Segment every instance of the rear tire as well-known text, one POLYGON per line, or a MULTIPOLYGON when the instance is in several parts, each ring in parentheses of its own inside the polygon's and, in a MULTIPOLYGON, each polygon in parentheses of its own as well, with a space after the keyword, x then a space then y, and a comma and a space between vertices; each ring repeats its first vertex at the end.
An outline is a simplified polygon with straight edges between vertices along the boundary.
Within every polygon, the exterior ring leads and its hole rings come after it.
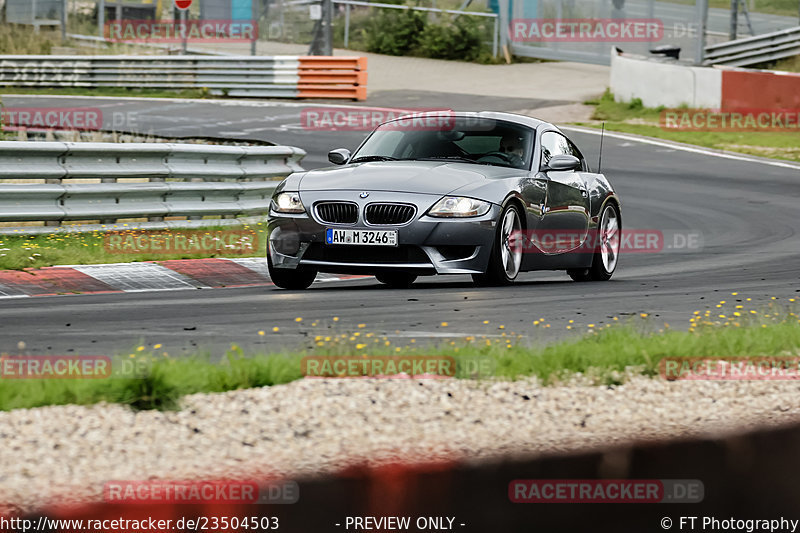
POLYGON ((581 282, 590 281, 606 281, 611 278, 617 266, 620 247, 621 227, 619 210, 614 203, 609 203, 604 207, 596 235, 598 240, 597 248, 594 253, 591 267, 582 269, 573 269, 567 270, 568 275, 575 281, 581 282))
POLYGON ((300 290, 308 288, 314 281, 318 271, 312 270, 280 269, 274 268, 271 259, 268 254, 267 258, 268 268, 271 280, 275 286, 283 289, 300 290))
POLYGON ((486 273, 472 275, 474 283, 480 286, 499 286, 513 283, 520 271, 523 249, 522 240, 518 235, 523 230, 519 208, 514 204, 509 204, 503 210, 498 220, 497 230, 486 273))
POLYGON ((413 284, 417 277, 417 275, 399 272, 391 272, 387 273, 376 274, 376 279, 381 283, 393 288, 408 288, 413 284))

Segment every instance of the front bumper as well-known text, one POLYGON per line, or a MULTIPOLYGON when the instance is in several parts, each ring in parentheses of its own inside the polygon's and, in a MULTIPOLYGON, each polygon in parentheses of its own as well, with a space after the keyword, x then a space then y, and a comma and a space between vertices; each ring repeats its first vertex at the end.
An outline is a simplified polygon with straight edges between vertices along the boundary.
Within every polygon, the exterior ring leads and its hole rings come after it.
POLYGON ((373 274, 390 271, 412 272, 420 275, 443 274, 468 274, 485 272, 496 232, 496 224, 501 208, 495 204, 486 215, 474 218, 448 219, 430 217, 423 214, 442 196, 435 195, 381 192, 372 192, 367 200, 359 198, 359 191, 316 191, 302 193, 301 197, 306 209, 305 213, 295 215, 270 212, 268 220, 269 245, 268 250, 273 268, 310 269, 322 272, 357 274, 373 274), (360 215, 369 202, 400 202, 415 204, 418 210, 412 221, 402 226, 364 224, 362 215, 356 224, 324 224, 311 214, 313 205, 318 201, 347 201, 357 203, 360 215), (355 229, 394 230, 398 231, 398 246, 329 245, 325 243, 325 232, 328 227, 355 229))

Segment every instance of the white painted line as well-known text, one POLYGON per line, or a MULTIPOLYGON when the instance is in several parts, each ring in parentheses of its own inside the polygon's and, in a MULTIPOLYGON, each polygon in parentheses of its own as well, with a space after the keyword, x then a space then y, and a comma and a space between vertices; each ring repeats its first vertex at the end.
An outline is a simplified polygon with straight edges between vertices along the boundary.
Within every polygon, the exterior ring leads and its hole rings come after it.
MULTIPOLYGON (((749 157, 744 155, 737 155, 729 152, 719 151, 698 147, 694 147, 678 143, 666 141, 656 140, 651 138, 613 132, 606 130, 604 135, 609 137, 678 150, 693 153, 747 162, 764 164, 772 166, 795 169, 800 170, 800 164, 788 162, 749 157)), ((596 135, 601 135, 601 130, 576 126, 560 126, 561 129, 571 130, 596 135)))
POLYGON ((189 278, 156 263, 131 263, 129 264, 94 265, 75 266, 74 269, 82 273, 100 281, 116 289, 126 292, 137 292, 159 290, 209 288, 198 284, 189 278))

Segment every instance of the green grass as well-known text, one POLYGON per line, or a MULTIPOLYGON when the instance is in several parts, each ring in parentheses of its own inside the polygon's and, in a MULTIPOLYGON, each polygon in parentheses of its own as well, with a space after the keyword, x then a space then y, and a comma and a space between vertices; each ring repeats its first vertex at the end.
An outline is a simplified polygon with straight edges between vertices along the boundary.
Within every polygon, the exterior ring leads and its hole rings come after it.
POLYGON ((798 55, 793 57, 778 61, 774 64, 772 68, 779 71, 800 72, 800 55, 798 55))
MULTIPOLYGON (((585 102, 596 107, 592 119, 605 122, 605 128, 609 130, 636 134, 717 149, 744 153, 758 156, 800 161, 800 144, 798 144, 796 132, 768 132, 680 131, 662 128, 659 124, 659 117, 664 108, 645 108, 639 99, 628 102, 618 102, 608 90, 598 99, 585 102)), ((599 127, 599 123, 592 123, 585 126, 599 127)))
MULTIPOLYGON (((302 356, 381 355, 408 355, 451 356, 462 363, 456 377, 476 377, 463 371, 463 362, 470 360, 489 361, 493 369, 490 374, 504 380, 536 375, 544 384, 558 384, 579 372, 597 384, 620 383, 624 372, 632 372, 657 376, 659 361, 667 357, 787 356, 800 353, 800 327, 796 298, 790 298, 786 304, 770 303, 758 310, 745 308, 740 298, 725 305, 721 302, 717 311, 696 312, 690 317, 688 331, 675 331, 666 326, 657 330, 651 318, 644 314, 625 323, 599 327, 592 325, 582 337, 542 346, 521 344, 522 335, 513 334, 474 336, 430 346, 417 345, 395 346, 385 337, 368 332, 360 324, 355 331, 337 331, 335 322, 311 325, 319 330, 307 348, 266 353, 246 354, 234 344, 218 361, 208 354, 182 359, 171 359, 160 344, 136 347, 128 353, 118 354, 112 365, 114 377, 98 379, 6 379, 0 389, 0 410, 67 404, 121 403, 136 409, 175 409, 183 395, 197 393, 209 393, 283 384, 302 378, 301 363, 302 356)), ((530 338, 535 342, 537 329, 551 327, 537 320, 530 338)), ((279 327, 270 332, 259 331, 260 336, 281 335, 279 327)), ((502 331, 502 326, 486 326, 488 333, 502 331)))
MULTIPOLYGON (((188 232, 195 233, 235 232, 240 231, 253 232, 255 241, 252 250, 243 250, 244 253, 219 251, 210 246, 201 247, 199 254, 197 247, 176 253, 168 253, 166 250, 146 253, 131 253, 110 241, 111 235, 100 232, 68 233, 55 233, 40 235, 0 235, 0 270, 20 270, 28 268, 37 268, 58 265, 96 264, 141 261, 156 261, 174 259, 187 259, 225 257, 265 257, 267 239, 266 226, 263 222, 254 225, 217 227, 204 228, 200 230, 169 230, 172 235, 188 232)), ((132 232, 118 234, 123 240, 129 235, 139 235, 146 232, 132 232)))

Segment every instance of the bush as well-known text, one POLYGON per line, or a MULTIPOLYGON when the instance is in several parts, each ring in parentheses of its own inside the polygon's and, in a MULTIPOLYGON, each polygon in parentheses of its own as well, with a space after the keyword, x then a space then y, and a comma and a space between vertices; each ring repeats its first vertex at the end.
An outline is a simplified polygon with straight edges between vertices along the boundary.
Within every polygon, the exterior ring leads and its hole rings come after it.
POLYGON ((419 37, 425 27, 425 16, 422 12, 409 10, 386 10, 380 12, 378 16, 371 20, 366 33, 366 46, 368 52, 391 55, 405 55, 417 45, 419 37))
POLYGON ((483 29, 473 18, 462 16, 452 21, 441 24, 433 24, 427 25, 420 35, 417 53, 422 56, 441 59, 453 59, 469 61, 475 61, 481 54, 483 29))

